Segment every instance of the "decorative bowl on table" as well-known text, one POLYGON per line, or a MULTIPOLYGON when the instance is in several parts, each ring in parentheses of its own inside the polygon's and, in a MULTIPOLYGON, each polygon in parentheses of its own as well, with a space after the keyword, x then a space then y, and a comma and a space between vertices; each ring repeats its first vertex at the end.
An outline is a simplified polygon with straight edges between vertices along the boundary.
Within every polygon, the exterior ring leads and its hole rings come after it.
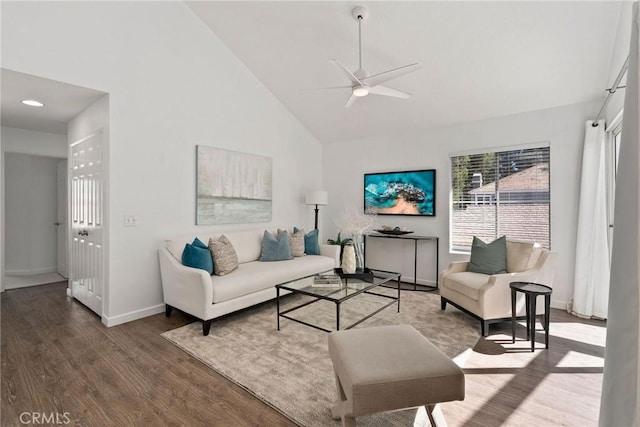
POLYGON ((413 231, 407 230, 403 228, 398 227, 392 228, 387 226, 383 226, 382 228, 373 231, 375 231, 383 234, 396 235, 401 235, 413 233, 413 231))

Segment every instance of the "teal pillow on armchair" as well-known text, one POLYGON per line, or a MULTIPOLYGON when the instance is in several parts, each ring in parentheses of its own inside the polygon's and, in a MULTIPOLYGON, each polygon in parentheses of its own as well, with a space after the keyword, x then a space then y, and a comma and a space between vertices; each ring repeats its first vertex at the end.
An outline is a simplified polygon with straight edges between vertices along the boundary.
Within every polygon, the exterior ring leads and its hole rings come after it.
POLYGON ((506 260, 506 236, 503 236, 490 243, 486 243, 474 236, 472 244, 470 260, 467 267, 467 271, 481 273, 490 275, 503 273, 507 273, 506 260))

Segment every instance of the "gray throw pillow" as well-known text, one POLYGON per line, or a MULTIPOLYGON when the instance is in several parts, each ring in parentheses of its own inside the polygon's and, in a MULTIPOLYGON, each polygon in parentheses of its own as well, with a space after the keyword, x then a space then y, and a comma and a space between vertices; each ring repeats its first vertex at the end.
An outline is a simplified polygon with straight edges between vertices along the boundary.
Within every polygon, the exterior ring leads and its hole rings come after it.
POLYGON ((262 252, 259 261, 272 261, 289 260, 293 258, 290 251, 289 244, 289 239, 288 232, 284 230, 278 230, 277 238, 266 230, 264 231, 262 245, 262 252))
POLYGON ((214 264, 214 274, 222 276, 228 274, 239 266, 237 254, 230 241, 223 235, 221 235, 218 240, 209 239, 209 247, 213 256, 214 264))
POLYGON ((503 273, 507 273, 506 252, 506 236, 501 237, 488 244, 474 236, 472 244, 470 260, 467 267, 467 271, 486 274, 490 275, 503 273))

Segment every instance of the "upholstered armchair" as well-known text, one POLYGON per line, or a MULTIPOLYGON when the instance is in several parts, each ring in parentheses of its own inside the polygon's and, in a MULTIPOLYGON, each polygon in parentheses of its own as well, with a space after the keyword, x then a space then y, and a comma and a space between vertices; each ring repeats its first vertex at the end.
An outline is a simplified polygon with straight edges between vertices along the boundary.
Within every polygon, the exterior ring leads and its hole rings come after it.
MULTIPOLYGON (((468 262, 452 262, 447 269, 440 274, 439 281, 441 300, 441 309, 445 310, 447 302, 481 321, 481 336, 487 336, 489 331, 489 325, 511 319, 511 294, 509 284, 516 281, 534 282, 553 287, 553 279, 555 254, 534 243, 511 241, 507 241, 507 273, 490 275, 466 271, 468 262)), ((516 305, 518 317, 525 317, 525 299, 523 294, 517 292, 517 300, 516 305)), ((536 314, 544 314, 544 304, 539 304, 536 314)))

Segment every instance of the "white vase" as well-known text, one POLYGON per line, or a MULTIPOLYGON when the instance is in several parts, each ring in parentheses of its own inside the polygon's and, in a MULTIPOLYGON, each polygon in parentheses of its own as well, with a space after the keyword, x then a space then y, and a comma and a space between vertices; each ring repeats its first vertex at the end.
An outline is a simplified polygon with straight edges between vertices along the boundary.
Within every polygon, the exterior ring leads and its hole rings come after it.
POLYGON ((356 261, 356 271, 364 270, 364 245, 363 234, 352 234, 352 240, 355 253, 356 261))
POLYGON ((356 257, 354 247, 350 245, 345 245, 342 258, 342 269, 344 273, 349 274, 354 274, 356 270, 356 257))

